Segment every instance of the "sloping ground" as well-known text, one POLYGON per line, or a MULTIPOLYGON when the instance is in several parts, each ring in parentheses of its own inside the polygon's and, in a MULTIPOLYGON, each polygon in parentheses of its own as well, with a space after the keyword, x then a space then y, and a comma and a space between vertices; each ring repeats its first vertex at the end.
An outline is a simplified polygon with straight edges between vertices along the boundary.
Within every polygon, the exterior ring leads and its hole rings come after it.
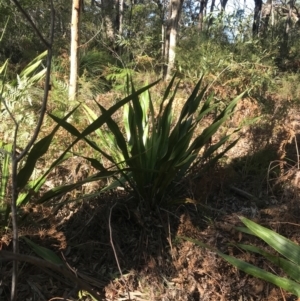
MULTIPOLYGON (((166 210, 162 209, 150 215, 144 213, 142 206, 136 208, 132 203, 132 199, 123 191, 118 191, 81 203, 70 203, 56 210, 43 206, 31 206, 27 208, 28 218, 19 234, 29 236, 35 242, 53 250, 66 261, 71 271, 80 279, 92 286, 99 296, 99 300, 159 300, 163 301, 180 300, 203 300, 248 301, 252 300, 275 301, 296 300, 298 299, 267 283, 244 274, 217 256, 214 252, 201 248, 181 238, 186 237, 197 239, 228 254, 236 256, 267 270, 283 275, 280 271, 260 257, 246 253, 228 244, 238 242, 254 244, 265 248, 262 242, 252 237, 236 232, 235 226, 240 225, 238 215, 246 216, 277 231, 300 244, 299 227, 299 173, 297 155, 298 128, 297 111, 278 107, 271 117, 259 126, 245 129, 241 139, 235 148, 228 155, 230 163, 223 163, 197 181, 186 181, 186 192, 188 199, 200 203, 180 205, 166 210)), ((19 300, 79 300, 78 287, 76 282, 46 268, 41 268, 20 262, 19 288, 19 300)), ((1 261, 0 300, 9 300, 9 296, 12 267, 11 262, 1 261)), ((251 103, 242 103, 238 109, 241 113, 231 121, 235 127, 242 118, 252 115, 255 109, 251 107, 251 103)), ((3 250, 9 250, 10 232, 2 233, 1 246, 3 250)), ((21 239, 21 254, 35 255, 21 239)), ((80 300, 93 300, 85 292, 80 300)))
MULTIPOLYGON (((248 201, 232 195, 231 197, 222 197, 215 209, 211 210, 203 206, 187 205, 179 207, 169 212, 161 211, 160 215, 141 219, 138 211, 134 211, 123 205, 124 199, 120 199, 118 204, 111 211, 108 206, 102 206, 103 200, 99 199, 84 205, 68 220, 59 229, 63 235, 55 237, 53 232, 38 239, 31 235, 31 240, 58 252, 59 247, 64 247, 61 252, 69 266, 79 278, 90 284, 99 293, 99 300, 130 300, 153 300, 259 300, 296 300, 298 299, 269 284, 247 275, 228 264, 213 252, 202 248, 180 238, 184 236, 197 239, 227 253, 281 275, 280 271, 258 256, 248 254, 228 244, 234 242, 249 243, 264 247, 263 243, 252 237, 235 232, 234 226, 240 225, 237 215, 246 216, 285 235, 299 244, 300 239, 297 221, 300 213, 299 206, 284 201, 268 208, 259 210, 248 201), (117 263, 122 271, 121 276, 117 263)), ((70 280, 47 269, 41 269, 21 262, 20 269, 19 300, 58 300, 64 296, 68 300, 78 300, 77 287, 70 280)), ((11 274, 11 264, 2 263, 1 273, 2 275, 1 300, 8 300, 9 285, 11 274)), ((32 252, 21 242, 22 253, 28 254, 32 252)), ((87 297, 81 300, 92 300, 87 297)))

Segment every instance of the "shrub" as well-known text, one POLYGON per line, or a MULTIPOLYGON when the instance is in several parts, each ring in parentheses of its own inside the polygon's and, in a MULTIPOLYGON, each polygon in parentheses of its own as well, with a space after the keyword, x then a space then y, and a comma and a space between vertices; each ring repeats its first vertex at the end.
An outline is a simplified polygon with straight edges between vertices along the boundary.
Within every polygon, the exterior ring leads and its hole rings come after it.
MULTIPOLYGON (((167 206, 172 204, 172 197, 181 180, 188 175, 194 166, 204 162, 210 157, 210 163, 214 163, 226 153, 238 140, 233 141, 219 153, 216 152, 229 140, 230 135, 225 136, 215 144, 208 147, 199 155, 201 150, 207 145, 212 136, 232 113, 240 96, 234 99, 214 120, 200 135, 194 136, 199 124, 204 117, 216 108, 216 104, 211 104, 212 97, 204 98, 206 88, 200 89, 203 77, 197 84, 194 90, 185 102, 177 121, 173 120, 173 105, 179 82, 172 92, 175 76, 166 89, 157 114, 155 110, 151 95, 147 88, 143 94, 136 94, 133 84, 131 84, 131 102, 124 107, 124 121, 122 125, 117 124, 111 116, 106 119, 106 126, 110 132, 109 136, 103 129, 97 129, 100 138, 99 144, 86 140, 93 148, 119 169, 120 177, 109 188, 121 185, 127 188, 128 184, 136 194, 138 200, 145 202, 147 208, 152 210, 157 206, 167 206), (123 169, 125 161, 127 169, 123 169)), ((102 105, 97 104, 102 114, 108 113, 102 105)), ((93 159, 89 160, 96 167, 101 165, 93 159)), ((75 134, 67 125, 63 125, 70 133, 75 134)))

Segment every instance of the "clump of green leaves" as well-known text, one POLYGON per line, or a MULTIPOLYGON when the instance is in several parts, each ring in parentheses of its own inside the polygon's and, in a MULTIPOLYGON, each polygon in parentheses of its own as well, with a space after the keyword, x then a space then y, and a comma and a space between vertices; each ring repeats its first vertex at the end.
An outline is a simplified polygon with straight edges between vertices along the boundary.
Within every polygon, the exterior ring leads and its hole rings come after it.
MULTIPOLYGON (((28 109, 28 106, 34 106, 35 84, 42 79, 45 73, 45 69, 40 70, 42 59, 45 56, 46 52, 44 52, 27 65, 27 67, 18 75, 16 79, 7 80, 8 59, 0 68, 0 107, 1 129, 0 134, 1 138, 0 143, 0 209, 1 221, 4 221, 4 225, 6 225, 9 212, 7 189, 10 176, 11 160, 13 149, 13 138, 15 135, 15 123, 22 124, 25 118, 27 126, 34 122, 34 113, 28 109), (2 217, 5 212, 5 218, 2 217)), ((27 133, 28 127, 24 127, 16 138, 17 145, 22 145, 23 140, 27 133)))
POLYGON ((188 34, 186 38, 179 43, 176 55, 177 67, 181 74, 188 80, 194 81, 201 73, 205 73, 208 80, 212 79, 214 83, 211 87, 216 93, 217 97, 223 99, 228 95, 236 95, 246 90, 250 91, 251 95, 255 95, 264 96, 264 94, 271 86, 274 81, 274 77, 277 71, 273 60, 275 53, 273 49, 265 49, 259 40, 250 40, 246 42, 241 41, 236 43, 222 42, 217 38, 205 37, 201 37, 197 34, 188 34))
POLYGON ((264 241, 272 248, 279 253, 279 255, 275 255, 260 248, 251 245, 237 244, 237 246, 247 252, 251 252, 262 255, 264 257, 269 261, 281 268, 285 272, 288 277, 282 277, 266 271, 255 266, 228 255, 220 254, 223 258, 241 270, 251 275, 272 283, 290 292, 300 298, 300 246, 285 237, 246 218, 239 217, 246 227, 236 227, 239 231, 256 236, 264 241))
MULTIPOLYGON (((212 97, 205 98, 206 87, 201 89, 202 77, 186 101, 177 120, 173 119, 173 106, 179 82, 173 89, 175 76, 166 89, 157 114, 155 111, 150 92, 146 90, 143 94, 137 94, 132 83, 130 88, 132 92, 131 101, 124 109, 124 126, 117 124, 110 116, 106 121, 107 127, 114 136, 114 152, 118 151, 120 155, 104 152, 101 147, 90 144, 95 150, 100 149, 101 154, 111 162, 114 166, 118 167, 121 176, 116 183, 125 187, 130 186, 140 201, 145 201, 147 207, 152 209, 158 206, 167 206, 172 204, 172 194, 178 184, 191 170, 193 166, 210 158, 210 162, 214 163, 226 153, 238 140, 233 141, 219 153, 216 152, 229 140, 230 135, 226 135, 215 144, 205 149, 200 156, 200 152, 219 128, 233 112, 236 104, 240 97, 235 98, 214 120, 201 134, 195 137, 195 132, 202 119, 208 114, 215 109, 217 105, 211 103, 212 97), (129 170, 119 168, 125 162, 129 170), (125 160, 121 162, 116 160, 117 157, 125 160)), ((103 115, 107 111, 103 106, 97 104, 103 115)))
MULTIPOLYGON (((81 132, 77 130, 74 126, 66 121, 78 108, 78 107, 69 112, 65 117, 61 118, 51 114, 49 115, 57 124, 50 133, 35 143, 28 153, 21 167, 18 171, 16 179, 17 187, 19 193, 16 202, 17 207, 20 207, 32 201, 33 197, 36 203, 42 203, 48 200, 71 191, 86 183, 97 181, 104 178, 110 178, 116 174, 116 170, 110 170, 106 168, 98 161, 87 158, 100 171, 78 182, 67 184, 57 187, 52 188, 44 192, 42 196, 38 197, 37 196, 40 192, 50 172, 73 155, 71 151, 72 147, 81 140, 85 140, 90 145, 95 147, 100 152, 101 150, 97 148, 95 144, 87 138, 92 133, 99 128, 119 109, 133 98, 140 94, 156 83, 154 83, 135 92, 117 103, 90 124, 86 129, 81 132), (51 162, 50 163, 42 174, 35 178, 33 177, 36 164, 49 150, 53 143, 53 139, 61 125, 76 137, 74 141, 61 153, 59 157, 51 162)), ((2 173, 5 177, 1 183, 1 197, 3 196, 8 177, 8 166, 7 159, 11 156, 11 152, 5 152, 6 155, 2 169, 2 173)), ((0 145, 1 153, 7 148, 0 145)), ((1 208, 3 212, 6 208, 1 208)))
POLYGON ((113 65, 109 65, 106 69, 104 73, 106 80, 110 82, 115 90, 120 91, 125 91, 126 89, 126 79, 128 76, 133 77, 137 73, 133 69, 125 67, 125 68, 113 65))
POLYGON ((93 49, 93 50, 88 51, 81 56, 79 64, 79 75, 81 79, 79 83, 82 91, 86 83, 90 83, 90 89, 94 94, 101 93, 109 89, 110 85, 106 78, 104 74, 106 69, 108 65, 114 62, 111 56, 106 52, 93 49))
POLYGON ((256 236, 264 241, 272 248, 280 254, 275 255, 260 248, 252 245, 236 244, 237 247, 246 251, 261 255, 266 259, 283 270, 286 273, 287 277, 281 277, 232 256, 227 255, 199 241, 188 238, 183 238, 193 242, 198 245, 209 249, 213 251, 230 263, 239 269, 246 273, 269 282, 299 297, 300 297, 300 246, 283 236, 248 219, 244 217, 239 217, 246 227, 236 227, 236 229, 244 233, 256 236))
POLYGON ((8 80, 1 73, 5 73, 8 65, 8 61, 6 61, 0 70, 0 76, 3 76, 2 80, 0 82, 1 97, 0 104, 0 115, 2 122, 1 127, 1 132, 3 131, 4 140, 10 140, 14 136, 13 127, 13 121, 11 118, 11 114, 13 115, 16 122, 23 125, 22 132, 19 133, 18 144, 21 148, 23 142, 29 137, 36 122, 36 118, 35 109, 37 105, 37 100, 41 97, 43 90, 36 85, 44 78, 46 69, 41 67, 43 58, 44 58, 47 52, 44 52, 38 56, 33 60, 13 79, 8 80))

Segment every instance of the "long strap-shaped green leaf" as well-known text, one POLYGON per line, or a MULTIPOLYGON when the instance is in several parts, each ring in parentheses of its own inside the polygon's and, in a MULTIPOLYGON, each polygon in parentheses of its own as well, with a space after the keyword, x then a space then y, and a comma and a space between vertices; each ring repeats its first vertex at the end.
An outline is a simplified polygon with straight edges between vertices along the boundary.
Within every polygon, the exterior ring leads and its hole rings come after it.
POLYGON ((260 238, 266 242, 270 246, 278 252, 289 260, 300 266, 300 246, 283 236, 269 229, 259 225, 244 217, 240 217, 241 220, 247 227, 252 233, 254 235, 260 238))
POLYGON ((5 205, 4 199, 6 195, 6 189, 9 177, 9 165, 11 157, 12 148, 12 144, 4 144, 1 140, 0 142, 0 157, 4 157, 3 158, 2 162, 0 162, 1 173, 0 192, 0 208, 3 209, 4 203, 5 205))
POLYGON ((64 185, 56 187, 53 188, 47 191, 38 201, 38 203, 43 203, 58 196, 64 195, 65 194, 87 183, 94 182, 100 180, 104 178, 108 178, 114 176, 118 172, 114 171, 102 171, 100 172, 84 179, 84 180, 77 182, 73 184, 64 185))
POLYGON ((54 264, 57 264, 64 265, 64 262, 51 250, 42 246, 38 245, 30 240, 24 236, 20 237, 25 241, 34 252, 39 256, 45 260, 46 260, 54 264))
POLYGON ((298 297, 300 297, 300 287, 299 283, 283 277, 280 277, 264 270, 257 267, 251 264, 245 262, 234 257, 218 252, 218 254, 230 263, 246 273, 274 284, 277 286, 282 288, 289 292, 290 292, 298 297))
POLYGON ((85 137, 93 132, 98 128, 102 126, 107 120, 107 118, 113 115, 116 111, 135 97, 139 95, 145 91, 149 89, 158 83, 161 80, 158 80, 136 91, 118 102, 113 106, 107 110, 107 113, 102 115, 85 129, 81 134, 80 139, 84 138, 85 137))
POLYGON ((282 288, 289 292, 290 292, 300 298, 300 284, 296 282, 286 278, 277 276, 271 273, 259 268, 255 266, 238 259, 232 256, 226 255, 219 251, 209 246, 208 245, 197 240, 185 237, 180 237, 186 240, 195 243, 195 244, 215 252, 220 256, 230 263, 246 273, 274 284, 277 286, 282 288))
POLYGON ((241 244, 237 244, 237 246, 247 251, 248 251, 260 254, 273 263, 283 269, 284 272, 295 281, 300 282, 300 266, 299 266, 292 262, 280 256, 276 256, 268 252, 267 252, 260 248, 254 246, 241 244))
MULTIPOLYGON (((18 189, 23 189, 28 182, 32 174, 37 162, 48 150, 55 134, 58 130, 60 126, 61 125, 56 125, 55 127, 50 134, 43 138, 34 145, 30 151, 27 157, 25 165, 20 170, 17 175, 17 181, 18 189)), ((68 114, 65 118, 66 120, 76 109, 76 108, 68 114)))

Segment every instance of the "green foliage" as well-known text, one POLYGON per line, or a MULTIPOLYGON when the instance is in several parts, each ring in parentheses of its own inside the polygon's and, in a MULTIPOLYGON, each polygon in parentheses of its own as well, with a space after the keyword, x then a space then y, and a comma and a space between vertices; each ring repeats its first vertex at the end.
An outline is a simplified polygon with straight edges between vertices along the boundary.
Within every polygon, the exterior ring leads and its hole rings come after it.
POLYGON ((7 194, 7 186, 9 178, 10 172, 9 173, 10 165, 12 148, 12 144, 8 144, 2 143, 4 142, 0 140, 0 213, 1 221, 4 221, 6 225, 8 215, 7 214, 9 206, 8 206, 6 198, 7 194), (4 219, 2 215, 6 212, 4 219))
POLYGON ((177 65, 180 72, 186 79, 194 81, 201 73, 205 73, 208 79, 213 81, 212 90, 215 90, 217 98, 226 98, 233 93, 238 94, 245 90, 249 90, 252 96, 263 96, 266 91, 272 84, 276 72, 272 58, 274 53, 270 51, 265 51, 262 47, 259 41, 250 41, 246 43, 224 44, 217 41, 190 34, 183 42, 179 42, 177 54, 177 65), (264 56, 260 55, 264 51, 264 56))
POLYGON ((300 298, 300 247, 289 239, 267 228, 261 226, 254 222, 243 217, 239 217, 246 227, 236 227, 239 231, 256 236, 264 241, 272 248, 281 255, 275 255, 260 248, 250 245, 236 244, 236 246, 248 252, 252 252, 263 256, 269 261, 282 269, 288 277, 282 277, 266 271, 253 265, 231 256, 222 253, 222 252, 214 250, 205 244, 198 241, 187 238, 184 238, 201 246, 217 252, 217 254, 236 267, 246 273, 274 284, 295 295, 300 298))
POLYGON ((295 101, 299 102, 300 100, 300 88, 298 84, 300 79, 300 74, 298 73, 288 73, 284 74, 280 74, 280 78, 277 79, 278 83, 274 88, 274 89, 283 99, 295 101))
MULTIPOLYGON (((10 59, 10 62, 17 65, 30 62, 32 59, 45 50, 45 46, 36 34, 29 23, 18 9, 16 5, 4 1, 0 1, 0 28, 4 28, 7 18, 9 18, 7 29, 0 47, 0 62, 2 62, 6 59, 10 59)), ((55 47, 59 47, 66 48, 66 40, 70 42, 70 33, 69 26, 70 20, 71 2, 66 2, 63 0, 56 0, 54 4, 56 13, 55 40, 55 47)), ((49 33, 50 15, 50 1, 30 0, 21 2, 23 8, 29 15, 43 36, 47 38, 49 33)))
POLYGON ((112 83, 113 88, 118 91, 122 91, 122 92, 126 90, 126 79, 128 76, 132 78, 134 77, 136 72, 133 69, 129 68, 124 68, 112 65, 109 65, 106 69, 105 73, 105 77, 108 81, 112 83))
MULTIPOLYGON (((202 163, 209 158, 215 163, 230 148, 235 144, 236 140, 220 153, 215 154, 229 139, 230 135, 223 137, 220 141, 206 149, 199 157, 199 153, 210 140, 212 136, 232 113, 236 104, 240 97, 233 100, 200 135, 194 137, 198 125, 204 117, 217 107, 211 104, 212 96, 204 101, 205 88, 200 89, 202 77, 184 105, 177 121, 173 120, 173 105, 179 83, 173 88, 175 76, 166 89, 157 114, 148 89, 142 94, 136 94, 133 84, 131 84, 131 90, 135 96, 131 96, 131 103, 124 107, 124 131, 111 117, 106 120, 107 127, 114 136, 112 151, 105 153, 101 147, 95 147, 89 143, 114 165, 118 167, 125 161, 129 170, 125 172, 120 168, 121 177, 117 182, 125 187, 130 186, 141 201, 145 201, 148 208, 153 209, 158 205, 164 206, 173 204, 170 198, 176 186, 189 172, 194 165, 202 163)), ((107 112, 99 103, 97 104, 103 115, 107 112)), ((106 143, 111 143, 112 139, 108 136, 101 135, 105 139, 110 139, 106 143)), ((111 187, 116 187, 114 182, 111 187)))
MULTIPOLYGON (((126 102, 130 101, 131 97, 128 97, 115 105, 83 131, 83 133, 78 132, 79 138, 77 139, 63 151, 59 157, 51 162, 46 166, 46 170, 41 173, 37 176, 34 176, 37 163, 48 153, 53 143, 56 134, 60 127, 60 123, 64 123, 70 116, 74 114, 77 108, 74 109, 61 119, 51 114, 51 118, 60 122, 48 134, 35 143, 26 156, 17 172, 16 180, 18 193, 18 197, 16 201, 18 207, 26 204, 31 201, 32 197, 39 195, 49 173, 72 155, 70 151, 75 144, 89 134, 99 127, 126 102)), ((11 119, 14 118, 21 125, 22 119, 17 118, 21 112, 25 113, 26 104, 31 100, 29 90, 44 76, 44 70, 36 72, 40 65, 43 54, 34 60, 21 72, 16 81, 8 82, 4 80, 7 65, 7 61, 0 69, 2 77, 1 86, 1 114, 6 117, 13 130, 15 125, 11 119)), ((6 141, 11 142, 15 134, 12 129, 10 137, 4 137, 4 141, 1 141, 1 158, 0 162, 1 170, 0 203, 2 212, 10 208, 6 207, 6 203, 9 197, 6 194, 6 188, 9 178, 9 160, 12 154, 12 144, 6 141)), ((85 179, 80 182, 54 188, 45 192, 38 202, 43 202, 56 196, 73 190, 85 183, 96 181, 104 177, 111 177, 116 171, 110 171, 103 168, 101 172, 85 179)), ((21 127, 21 132, 17 133, 16 141, 19 146, 21 137, 23 139, 22 134, 25 129, 21 127)), ((28 130, 30 135, 34 127, 28 130)))
MULTIPOLYGON (((74 127, 71 123, 67 122, 67 120, 74 112, 78 108, 76 108, 63 118, 60 118, 52 114, 48 114, 53 120, 57 122, 57 126, 61 126, 76 138, 62 153, 57 160, 54 161, 49 168, 35 185, 32 189, 40 189, 44 181, 51 170, 65 160, 70 153, 70 151, 75 144, 82 140, 86 141, 88 144, 98 152, 103 154, 102 150, 91 140, 88 137, 98 129, 106 122, 111 119, 111 117, 117 110, 152 86, 156 84, 156 82, 135 92, 121 100, 106 111, 81 132, 74 127)), ((45 192, 41 198, 37 202, 42 203, 57 196, 71 191, 86 183, 97 181, 103 178, 110 178, 116 175, 116 171, 105 168, 102 163, 95 159, 81 156, 90 162, 95 169, 100 170, 95 174, 88 177, 81 181, 71 184, 55 187, 45 192)), ((38 157, 43 150, 38 151, 38 147, 37 149, 32 149, 32 152, 39 152, 38 157)), ((25 202, 29 200, 31 194, 29 194, 24 201, 25 202)), ((43 139, 50 139, 49 136, 53 135, 53 132, 43 139)), ((29 153, 28 157, 31 157, 35 161, 34 156, 29 153)))
MULTIPOLYGON (((4 222, 6 224, 9 211, 7 191, 6 190, 10 175, 9 169, 11 165, 10 162, 13 150, 12 145, 15 134, 15 125, 14 121, 18 123, 20 128, 22 128, 21 132, 17 133, 16 142, 18 146, 23 146, 24 142, 26 144, 25 138, 30 135, 35 123, 35 113, 33 109, 31 109, 35 104, 35 93, 39 94, 41 90, 36 88, 36 84, 44 78, 45 69, 41 69, 42 60, 46 54, 46 51, 30 62, 21 72, 16 79, 10 80, 6 79, 6 74, 8 66, 8 60, 0 67, 0 73, 1 79, 0 84, 1 96, 0 100, 1 104, 0 108, 1 124, 1 133, 3 130, 3 140, 0 141, 1 155, 0 163, 1 169, 0 204, 0 209, 2 213, 6 211, 4 222)), ((31 189, 29 179, 33 172, 36 161, 29 165, 25 177, 24 173, 24 169, 21 169, 21 177, 19 177, 22 188, 28 183, 28 188, 31 189)), ((20 204, 23 197, 23 193, 21 193, 17 201, 18 205, 20 204)), ((44 144, 43 146, 40 150, 44 150, 44 144)), ((28 191, 26 195, 30 195, 28 191)))
MULTIPOLYGON (((101 150, 106 153, 109 153, 112 158, 113 158, 113 162, 115 162, 119 163, 124 161, 125 159, 124 157, 120 151, 117 144, 116 138, 113 133, 108 129, 98 128, 95 132, 98 137, 99 138, 95 141, 101 150)), ((86 105, 82 103, 83 110, 86 115, 89 122, 90 124, 98 118, 97 114, 86 105)), ((121 166, 125 168, 125 164, 121 164, 118 166, 121 166)))
POLYGON ((241 244, 237 244, 237 246, 247 251, 256 253, 261 255, 274 264, 280 267, 292 280, 275 275, 259 268, 230 256, 222 255, 222 257, 243 271, 254 276, 270 282, 290 292, 299 297, 300 297, 300 247, 292 241, 277 233, 267 228, 261 226, 256 223, 241 216, 241 220, 247 228, 241 227, 236 228, 241 231, 258 237, 263 240, 283 257, 276 255, 276 256, 257 247, 241 244))
MULTIPOLYGON (((58 59, 53 59, 52 64, 51 80, 52 84, 51 94, 48 101, 51 112, 61 117, 63 116, 74 107, 74 103, 64 100, 68 99, 68 78, 67 74, 69 66, 70 65, 66 66, 66 62, 60 58, 56 58, 58 59)), ((69 60, 68 63, 69 65, 69 60)))
MULTIPOLYGON (((24 126, 22 133, 17 142, 20 147, 29 136, 36 122, 35 109, 37 105, 37 102, 42 94, 42 89, 37 86, 37 85, 43 78, 45 74, 45 68, 41 68, 42 61, 46 54, 46 51, 38 56, 27 65, 15 79, 7 80, 3 78, 0 82, 1 98, 0 114, 2 121, 0 133, 3 131, 5 141, 11 141, 11 139, 14 135, 14 126, 12 126, 13 122, 10 115, 13 114, 15 121, 24 126)), ((7 66, 7 61, 1 68, 0 72, 6 70, 7 66)))
POLYGON ((45 260, 50 262, 54 264, 64 265, 64 263, 54 252, 49 249, 36 244, 24 236, 22 238, 33 251, 39 256, 45 260))
POLYGON ((91 92, 95 94, 105 91, 109 88, 109 83, 105 80, 104 73, 105 70, 108 65, 113 63, 113 59, 111 55, 104 51, 90 50, 85 53, 80 57, 79 68, 79 76, 84 77, 85 81, 91 83, 91 92))
MULTIPOLYGON (((28 203, 34 197, 36 202, 42 203, 59 195, 66 193, 75 189, 86 183, 90 182, 97 181, 103 178, 109 178, 115 175, 116 171, 105 169, 102 164, 91 159, 87 158, 98 167, 99 172, 78 182, 53 188, 43 193, 43 195, 36 200, 36 196, 40 193, 48 175, 51 171, 73 155, 70 151, 75 144, 82 139, 86 140, 89 144, 94 146, 94 143, 87 139, 86 137, 102 126, 118 109, 152 85, 150 85, 136 92, 117 103, 95 120, 81 133, 66 121, 69 117, 73 115, 77 108, 74 109, 62 118, 50 114, 51 118, 57 122, 57 124, 50 133, 35 143, 29 152, 22 166, 18 171, 16 180, 18 192, 17 206, 19 207, 28 203), (40 159, 43 158, 53 144, 54 137, 61 125, 71 132, 77 137, 60 155, 57 159, 52 161, 44 172, 35 179, 33 177, 34 171, 37 164, 40 159)), ((1 146, 1 154, 5 154, 3 162, 1 159, 1 170, 2 174, 1 181, 1 210, 5 211, 4 202, 5 197, 7 197, 5 189, 8 178, 8 159, 10 155, 11 146, 1 146)))
MULTIPOLYGON (((131 22, 124 22, 124 32, 128 32, 128 35, 117 36, 116 43, 123 48, 122 57, 127 67, 131 63, 136 64, 138 57, 147 56, 155 59, 156 60, 160 60, 161 48, 161 28, 163 20, 161 8, 155 2, 150 1, 143 3, 137 3, 132 5, 132 9, 125 12, 125 18, 127 17, 131 22)), ((134 69, 136 67, 130 66, 134 69)))

